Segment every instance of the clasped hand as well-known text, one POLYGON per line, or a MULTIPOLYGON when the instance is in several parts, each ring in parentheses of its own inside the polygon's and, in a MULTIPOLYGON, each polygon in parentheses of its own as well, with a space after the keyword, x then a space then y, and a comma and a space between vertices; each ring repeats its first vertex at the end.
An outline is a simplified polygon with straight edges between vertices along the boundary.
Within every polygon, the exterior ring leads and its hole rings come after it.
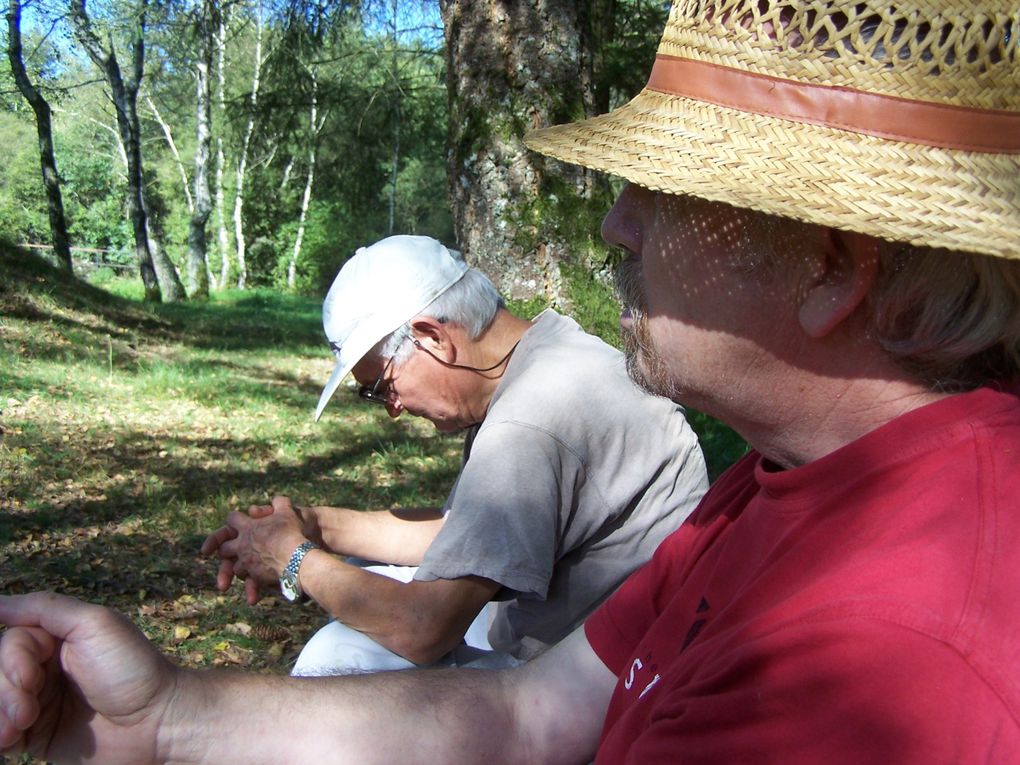
POLYGON ((0 596, 0 622, 10 627, 0 641, 0 755, 27 753, 50 762, 84 762, 108 765, 143 765, 159 760, 159 727, 169 722, 168 714, 178 686, 179 673, 127 619, 113 612, 52 593, 35 593, 21 596, 0 596))
POLYGON ((235 577, 243 581, 247 602, 253 606, 257 601, 263 588, 275 586, 293 551, 306 539, 302 530, 302 521, 288 497, 274 496, 271 505, 252 505, 247 512, 233 511, 227 517, 224 525, 208 536, 201 547, 201 552, 206 555, 218 554, 220 561, 217 577, 217 586, 220 591, 227 591, 235 577))

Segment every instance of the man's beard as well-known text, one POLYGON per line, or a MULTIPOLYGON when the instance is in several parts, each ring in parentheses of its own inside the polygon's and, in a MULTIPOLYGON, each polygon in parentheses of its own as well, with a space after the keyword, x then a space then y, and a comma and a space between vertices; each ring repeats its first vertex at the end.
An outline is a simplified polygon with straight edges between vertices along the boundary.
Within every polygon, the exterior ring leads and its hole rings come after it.
POLYGON ((631 330, 621 330, 628 374, 639 387, 648 392, 675 400, 678 392, 675 383, 668 373, 665 360, 653 344, 647 324, 647 303, 642 281, 640 261, 632 258, 620 264, 615 271, 615 283, 618 295, 625 308, 629 309, 632 319, 631 330))

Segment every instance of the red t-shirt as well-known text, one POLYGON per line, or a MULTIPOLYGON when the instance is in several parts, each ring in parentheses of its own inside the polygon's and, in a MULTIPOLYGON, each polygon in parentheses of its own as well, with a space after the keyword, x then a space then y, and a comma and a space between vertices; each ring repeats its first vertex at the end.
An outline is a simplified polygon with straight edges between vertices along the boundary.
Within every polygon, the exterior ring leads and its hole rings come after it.
POLYGON ((749 455, 718 480, 695 513, 586 624, 586 635, 597 654, 619 677, 603 730, 597 763, 871 763, 908 764, 1020 762, 1020 402, 1015 393, 986 388, 917 409, 813 463, 786 472, 773 469, 757 455, 749 455))

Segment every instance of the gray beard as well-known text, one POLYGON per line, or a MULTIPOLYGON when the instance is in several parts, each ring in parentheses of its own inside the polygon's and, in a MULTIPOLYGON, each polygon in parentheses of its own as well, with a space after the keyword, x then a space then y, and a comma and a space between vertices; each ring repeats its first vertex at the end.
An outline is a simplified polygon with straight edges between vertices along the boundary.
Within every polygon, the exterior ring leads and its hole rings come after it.
POLYGON ((646 316, 646 301, 642 284, 640 262, 633 260, 626 260, 617 267, 615 275, 615 284, 620 300, 630 311, 632 318, 632 330, 622 330, 622 337, 626 359, 626 368, 631 380, 646 392, 676 400, 677 390, 674 382, 667 373, 667 368, 662 357, 653 345, 647 329, 646 316))
POLYGON ((667 372, 664 360, 648 339, 643 315, 635 315, 632 309, 634 320, 634 331, 623 331, 623 340, 627 372, 632 381, 644 391, 676 401, 679 392, 674 381, 667 372))

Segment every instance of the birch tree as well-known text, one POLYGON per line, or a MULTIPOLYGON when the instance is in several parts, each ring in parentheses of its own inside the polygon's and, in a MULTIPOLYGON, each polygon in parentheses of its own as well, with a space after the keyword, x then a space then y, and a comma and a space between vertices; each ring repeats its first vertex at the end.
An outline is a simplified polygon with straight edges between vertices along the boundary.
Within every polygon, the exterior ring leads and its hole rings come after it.
MULTIPOLYGON (((233 221, 238 273, 237 286, 243 289, 247 282, 246 245, 244 229, 244 215, 245 187, 251 142, 255 127, 261 82, 262 67, 264 63, 263 54, 264 14, 262 3, 258 1, 256 9, 255 47, 251 88, 248 98, 248 114, 236 163, 235 178, 235 195, 233 213, 233 221)), ((223 262, 221 276, 221 283, 225 283, 229 272, 227 263, 223 262)))
POLYGON ((287 272, 287 283, 289 288, 293 289, 295 285, 297 261, 300 255, 314 183, 315 171, 319 136, 326 120, 326 115, 318 117, 318 81, 314 70, 308 70, 311 86, 309 114, 309 142, 308 165, 305 185, 302 197, 297 231, 287 272))
POLYGON ((164 118, 151 96, 145 95, 145 101, 153 117, 159 125, 171 154, 181 180, 181 185, 189 215, 194 211, 194 204, 191 192, 189 177, 172 131, 172 127, 164 118))
POLYGON ((226 6, 220 12, 214 40, 217 75, 217 110, 220 128, 217 132, 214 189, 218 248, 221 260, 221 273, 216 285, 221 288, 225 286, 230 263, 229 240, 226 225, 225 213, 224 174, 225 158, 223 128, 226 124, 226 42, 227 26, 230 6, 226 6))
POLYGON ((207 233, 206 228, 212 207, 209 175, 211 147, 211 90, 210 71, 212 67, 214 30, 218 29, 219 8, 216 0, 203 0, 196 16, 196 25, 198 52, 195 63, 196 97, 196 133, 195 164, 193 176, 193 191, 194 207, 190 221, 188 239, 188 275, 191 297, 208 298, 209 284, 207 258, 207 233))
POLYGON ((116 111, 118 130, 126 153, 127 163, 127 208, 133 231, 135 252, 147 300, 161 301, 161 281, 158 277, 149 245, 146 209, 142 197, 144 183, 141 150, 140 125, 137 112, 137 97, 144 70, 145 43, 144 39, 147 5, 147 0, 140 0, 132 23, 130 44, 131 64, 126 78, 122 72, 111 37, 104 46, 86 10, 85 0, 71 0, 69 9, 76 36, 90 58, 106 77, 116 111))

